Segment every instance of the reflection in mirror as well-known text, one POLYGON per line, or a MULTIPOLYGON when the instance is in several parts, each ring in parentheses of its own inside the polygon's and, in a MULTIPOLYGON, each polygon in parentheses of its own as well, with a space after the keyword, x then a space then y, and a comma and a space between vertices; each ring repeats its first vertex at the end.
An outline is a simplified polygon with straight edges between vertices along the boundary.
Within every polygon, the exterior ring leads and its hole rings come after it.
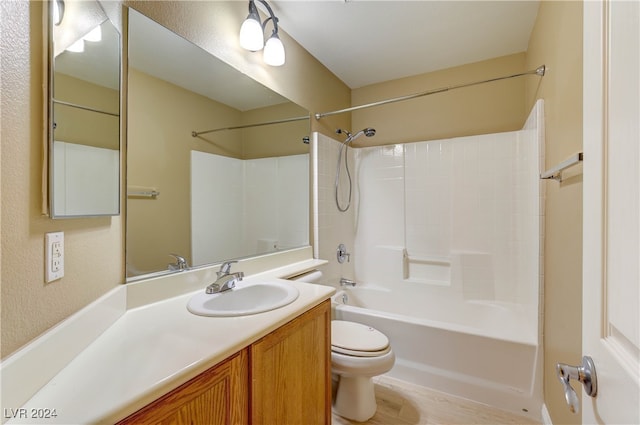
MULTIPOLYGON (((120 81, 120 48, 119 33, 108 18, 97 1, 66 0, 60 25, 50 25, 51 52, 50 57, 50 122, 49 147, 50 213, 53 218, 111 215, 119 215, 120 81)), ((53 11, 50 7, 50 23, 53 11)))
POLYGON ((128 278, 176 269, 174 254, 184 257, 191 267, 309 245, 309 147, 302 140, 309 135, 308 112, 239 72, 208 53, 132 9, 129 9, 128 125, 127 176, 128 183, 126 253, 128 278), (261 126, 252 124, 283 120, 304 116, 304 120, 261 126), (231 127, 245 127, 240 129, 212 131, 231 127))

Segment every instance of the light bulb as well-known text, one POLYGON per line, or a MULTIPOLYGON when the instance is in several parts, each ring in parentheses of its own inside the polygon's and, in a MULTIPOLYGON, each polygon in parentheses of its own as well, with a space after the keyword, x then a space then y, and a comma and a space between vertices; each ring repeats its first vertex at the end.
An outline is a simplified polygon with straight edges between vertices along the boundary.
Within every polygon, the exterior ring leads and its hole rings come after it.
POLYGON ((102 35, 101 26, 99 25, 82 38, 86 41, 94 42, 98 42, 102 40, 102 35))
POLYGON ((274 66, 282 66, 285 62, 285 52, 283 44, 275 32, 267 41, 264 48, 263 57, 264 62, 269 65, 274 66))
POLYGON ((240 35, 240 45, 244 48, 250 51, 258 51, 264 47, 264 38, 263 29, 261 23, 250 14, 241 26, 240 35))
POLYGON ((66 49, 66 51, 79 53, 84 51, 84 41, 83 39, 79 39, 79 40, 75 42, 66 49))

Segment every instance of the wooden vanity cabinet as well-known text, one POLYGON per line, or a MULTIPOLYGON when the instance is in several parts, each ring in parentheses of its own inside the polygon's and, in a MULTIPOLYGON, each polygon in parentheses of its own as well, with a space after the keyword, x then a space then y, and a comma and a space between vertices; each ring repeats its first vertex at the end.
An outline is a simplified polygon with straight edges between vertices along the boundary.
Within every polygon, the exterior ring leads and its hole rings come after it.
POLYGON ((153 402, 118 423, 118 425, 165 424, 248 424, 248 349, 244 349, 153 402))
POLYGON ((291 424, 317 425, 331 423, 330 301, 327 300, 266 336, 249 347, 251 360, 250 373, 251 385, 250 418, 252 425, 291 424))
POLYGON ((149 424, 229 424, 271 424, 329 425, 331 421, 330 332, 330 299, 326 301, 306 312, 254 343, 119 422, 118 425, 149 424))

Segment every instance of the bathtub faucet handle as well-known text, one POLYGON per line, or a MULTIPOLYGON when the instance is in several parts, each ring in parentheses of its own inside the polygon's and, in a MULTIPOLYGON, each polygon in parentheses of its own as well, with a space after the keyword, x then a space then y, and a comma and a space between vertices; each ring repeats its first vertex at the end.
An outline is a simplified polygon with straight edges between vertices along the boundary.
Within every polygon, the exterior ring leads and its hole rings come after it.
POLYGON ((349 262, 350 260, 350 256, 351 254, 346 251, 346 246, 342 243, 338 245, 337 252, 337 259, 340 264, 344 263, 345 259, 349 262))

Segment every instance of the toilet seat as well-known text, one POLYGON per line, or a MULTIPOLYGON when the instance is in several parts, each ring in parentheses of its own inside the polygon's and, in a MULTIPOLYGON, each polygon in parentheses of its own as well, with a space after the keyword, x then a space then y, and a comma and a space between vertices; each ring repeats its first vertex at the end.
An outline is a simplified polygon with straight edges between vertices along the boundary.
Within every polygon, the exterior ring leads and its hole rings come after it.
POLYGON ((378 357, 387 354, 391 349, 388 338, 382 333, 372 327, 354 322, 338 320, 333 320, 331 333, 332 337, 332 351, 339 354, 357 357, 378 357))

